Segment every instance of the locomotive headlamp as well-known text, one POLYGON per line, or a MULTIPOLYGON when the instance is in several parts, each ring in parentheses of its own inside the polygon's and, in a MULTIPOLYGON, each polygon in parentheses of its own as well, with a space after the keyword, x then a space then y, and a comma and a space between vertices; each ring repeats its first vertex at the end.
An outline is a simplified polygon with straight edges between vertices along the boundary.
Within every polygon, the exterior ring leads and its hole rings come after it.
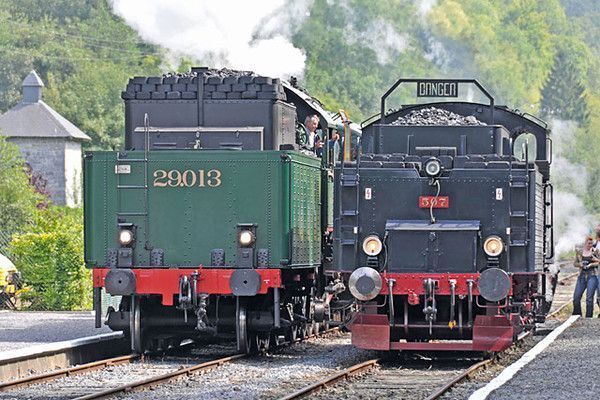
POLYGON ((348 282, 348 286, 351 293, 355 298, 361 301, 369 301, 376 297, 379 293, 382 287, 382 279, 379 273, 375 269, 368 267, 362 267, 357 269, 351 274, 348 282))
POLYGON ((431 158, 426 161, 424 165, 424 169, 426 173, 429 177, 436 177, 440 175, 442 168, 441 162, 436 158, 431 158))
POLYGON ((120 244, 124 246, 126 246, 132 243, 134 239, 134 236, 132 231, 128 229, 121 229, 119 233, 118 239, 120 244))
POLYGON ((483 247, 484 251, 488 256, 492 257, 496 257, 500 255, 504 249, 504 245, 501 239, 497 236, 490 236, 485 239, 483 247))
POLYGON ((363 251, 369 256, 377 256, 382 250, 382 243, 378 236, 374 235, 371 235, 364 239, 363 244, 363 251))
POLYGON ((240 245, 246 247, 252 245, 255 239, 254 235, 251 231, 247 230, 242 230, 244 231, 240 231, 238 239, 240 245))

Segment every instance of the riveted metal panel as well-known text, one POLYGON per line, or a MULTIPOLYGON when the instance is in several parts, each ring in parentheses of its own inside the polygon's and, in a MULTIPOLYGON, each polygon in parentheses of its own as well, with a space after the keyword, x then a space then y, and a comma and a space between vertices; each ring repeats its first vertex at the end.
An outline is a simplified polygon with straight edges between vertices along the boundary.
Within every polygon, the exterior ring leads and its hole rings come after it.
POLYGON ((117 162, 117 152, 92 152, 85 160, 85 226, 86 260, 87 266, 105 266, 107 249, 117 247, 117 220, 136 225, 136 234, 133 261, 135 267, 147 267, 152 266, 151 251, 156 248, 164 250, 164 266, 210 266, 212 249, 223 249, 225 254, 224 266, 235 266, 238 243, 236 229, 238 223, 256 223, 256 248, 268 249, 268 267, 280 267, 281 260, 290 259, 289 233, 293 231, 298 239, 298 263, 320 262, 319 219, 319 160, 296 152, 262 151, 175 151, 166 150, 148 153, 148 224, 144 215, 145 193, 143 152, 135 151, 120 155, 121 160, 117 162), (116 164, 130 164, 130 173, 119 175, 119 184, 122 188, 118 190, 115 169, 116 164), (298 179, 297 188, 289 192, 290 179, 298 179), (178 177, 186 172, 187 181, 182 182, 178 177))
POLYGON ((320 210, 321 196, 321 178, 319 160, 314 160, 310 163, 292 158, 291 165, 291 205, 292 263, 295 266, 319 265, 321 258, 321 214, 320 210))
MULTIPOLYGON (((431 218, 430 209, 418 208, 419 196, 436 196, 437 187, 429 185, 429 178, 420 177, 415 169, 360 168, 358 223, 357 227, 358 249, 355 255, 352 246, 343 244, 344 240, 351 238, 351 230, 347 236, 343 224, 345 217, 341 216, 335 220, 334 235, 334 270, 352 271, 353 269, 367 265, 367 259, 361 248, 362 241, 370 234, 376 234, 383 239, 386 231, 385 226, 388 220, 410 221, 415 220, 429 222, 431 218)), ((509 187, 509 170, 483 170, 456 169, 440 179, 440 195, 449 197, 450 206, 446 209, 434 208, 432 212, 436 221, 457 220, 480 220, 480 229, 477 235, 476 270, 487 267, 487 259, 482 250, 482 240, 491 235, 499 235, 506 245, 508 241, 507 228, 511 227, 508 199, 509 187), (501 189, 506 195, 501 198, 496 197, 497 189, 501 189)), ((524 247, 515 247, 510 249, 511 265, 511 272, 527 271, 535 265, 534 254, 542 247, 532 244, 524 247)), ((402 271, 433 271, 431 265, 421 264, 421 269, 403 264, 403 256, 397 252, 390 251, 387 261, 389 270, 394 270, 396 264, 402 271)), ((340 190, 339 167, 336 171, 336 200, 335 211, 339 211, 339 201, 350 203, 355 202, 355 192, 340 190)), ((445 252, 447 259, 458 258, 451 255, 452 252, 464 252, 465 248, 455 248, 450 245, 443 249, 440 241, 439 256, 439 271, 448 270, 448 265, 442 268, 445 252)), ((526 210, 526 191, 513 191, 512 210, 526 210)), ((450 271, 473 271, 473 263, 464 263, 469 265, 452 265, 450 271)), ((532 234, 536 212, 540 212, 538 204, 538 210, 530 206, 530 234, 532 234)), ((507 265, 507 251, 500 256, 501 265, 507 265)), ((525 176, 526 170, 512 170, 514 176, 525 176)), ((381 260, 381 266, 386 261, 383 256, 381 260)), ((532 172, 532 178, 540 173, 532 172)), ((519 225, 513 220, 512 227, 519 225)), ((521 227, 525 228, 524 220, 521 227)), ((530 201, 534 201, 530 195, 530 201)))

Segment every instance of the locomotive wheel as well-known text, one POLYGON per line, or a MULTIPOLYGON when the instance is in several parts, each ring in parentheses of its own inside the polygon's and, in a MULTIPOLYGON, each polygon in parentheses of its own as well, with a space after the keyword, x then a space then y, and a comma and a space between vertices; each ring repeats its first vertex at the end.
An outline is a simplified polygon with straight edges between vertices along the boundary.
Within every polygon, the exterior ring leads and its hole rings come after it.
POLYGON ((144 350, 143 341, 142 329, 141 322, 141 302, 139 298, 134 295, 131 296, 130 311, 130 327, 131 349, 134 353, 142 354, 144 350))
POLYGON ((247 308, 239 298, 237 298, 236 315, 236 330, 237 348, 240 353, 249 354, 256 354, 260 348, 259 340, 257 335, 249 330, 247 322, 248 321, 247 314, 247 308))

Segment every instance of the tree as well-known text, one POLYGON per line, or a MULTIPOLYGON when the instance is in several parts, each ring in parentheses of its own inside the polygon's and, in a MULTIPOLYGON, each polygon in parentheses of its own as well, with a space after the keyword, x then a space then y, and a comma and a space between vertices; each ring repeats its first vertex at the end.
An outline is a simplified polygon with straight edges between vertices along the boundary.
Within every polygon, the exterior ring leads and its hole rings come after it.
POLYGON ((561 119, 577 121, 582 126, 587 125, 589 117, 585 93, 586 89, 582 82, 582 76, 570 60, 568 54, 561 52, 557 54, 554 65, 542 92, 541 107, 543 114, 560 118, 561 119))

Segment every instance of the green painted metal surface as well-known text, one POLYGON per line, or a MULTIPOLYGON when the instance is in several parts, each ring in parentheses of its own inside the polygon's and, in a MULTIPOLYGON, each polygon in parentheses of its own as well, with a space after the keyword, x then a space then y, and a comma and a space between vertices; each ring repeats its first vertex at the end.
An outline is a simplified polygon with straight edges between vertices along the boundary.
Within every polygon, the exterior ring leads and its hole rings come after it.
POLYGON ((256 249, 268 248, 270 253, 269 266, 319 266, 321 259, 320 181, 321 177, 320 160, 295 152, 271 151, 174 151, 150 151, 146 163, 142 150, 122 153, 100 151, 87 153, 84 162, 85 257, 88 267, 107 265, 107 250, 117 248, 118 222, 134 223, 136 227, 136 244, 134 250, 134 266, 150 266, 150 249, 163 249, 165 266, 187 266, 210 265, 210 253, 213 248, 225 249, 225 264, 235 266, 237 253, 237 223, 256 223, 256 249), (147 191, 145 177, 147 167, 147 191))

